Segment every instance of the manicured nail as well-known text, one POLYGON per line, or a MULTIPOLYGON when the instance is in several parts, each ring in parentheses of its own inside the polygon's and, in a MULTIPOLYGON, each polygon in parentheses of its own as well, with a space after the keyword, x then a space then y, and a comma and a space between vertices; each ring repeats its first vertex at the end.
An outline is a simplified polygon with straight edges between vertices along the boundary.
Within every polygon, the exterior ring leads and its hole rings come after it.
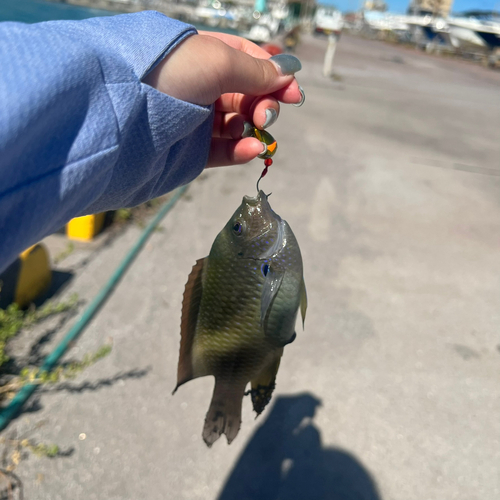
POLYGON ((304 91, 300 85, 298 86, 301 96, 301 100, 297 103, 296 103, 292 105, 296 107, 300 107, 304 104, 305 100, 305 95, 304 91))
POLYGON ((254 128, 252 124, 246 121, 243 123, 244 127, 243 131, 241 135, 242 138, 253 137, 253 128, 254 128))
POLYGON ((276 110, 271 108, 269 108, 265 110, 266 119, 263 125, 264 130, 265 129, 269 127, 276 122, 276 121, 278 117, 276 110))
POLYGON ((277 54, 279 55, 272 56, 269 60, 273 62, 277 67, 281 75, 292 75, 301 70, 302 66, 300 60, 296 57, 292 55, 288 54, 277 54))

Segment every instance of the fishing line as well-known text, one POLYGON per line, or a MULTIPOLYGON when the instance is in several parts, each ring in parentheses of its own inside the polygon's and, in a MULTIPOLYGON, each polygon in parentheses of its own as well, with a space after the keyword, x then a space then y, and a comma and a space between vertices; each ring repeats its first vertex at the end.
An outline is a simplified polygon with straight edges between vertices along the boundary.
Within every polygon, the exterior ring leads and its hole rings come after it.
POLYGON ((265 167, 260 176, 256 184, 257 192, 259 192, 259 184, 261 179, 266 176, 268 172, 268 168, 273 164, 273 160, 270 158, 266 158, 264 161, 265 167))

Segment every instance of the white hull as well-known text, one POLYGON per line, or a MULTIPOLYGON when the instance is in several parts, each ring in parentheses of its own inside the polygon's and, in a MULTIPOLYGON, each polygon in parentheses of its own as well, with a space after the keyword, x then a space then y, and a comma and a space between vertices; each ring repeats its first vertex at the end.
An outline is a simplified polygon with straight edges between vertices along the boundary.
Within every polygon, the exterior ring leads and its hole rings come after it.
POLYGON ((486 45, 483 39, 475 32, 473 30, 457 26, 449 25, 449 35, 451 44, 456 48, 464 48, 470 46, 484 48, 486 45))

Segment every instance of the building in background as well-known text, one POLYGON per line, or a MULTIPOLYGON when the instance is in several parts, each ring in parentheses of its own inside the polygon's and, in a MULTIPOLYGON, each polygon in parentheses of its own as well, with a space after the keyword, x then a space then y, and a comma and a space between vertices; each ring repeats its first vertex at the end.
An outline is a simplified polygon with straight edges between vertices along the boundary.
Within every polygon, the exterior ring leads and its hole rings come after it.
POLYGON ((437 17, 447 17, 450 13, 453 2, 453 0, 411 0, 408 10, 409 13, 415 15, 431 15, 437 17))
POLYGON ((386 2, 383 0, 365 0, 363 4, 363 10, 366 11, 386 12, 388 10, 386 2))

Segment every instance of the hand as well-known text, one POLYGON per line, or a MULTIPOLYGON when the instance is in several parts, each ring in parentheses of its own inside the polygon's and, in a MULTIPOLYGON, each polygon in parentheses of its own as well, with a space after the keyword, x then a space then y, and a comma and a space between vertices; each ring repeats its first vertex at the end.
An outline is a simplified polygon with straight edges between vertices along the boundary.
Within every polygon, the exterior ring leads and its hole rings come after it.
POLYGON ((277 62, 269 61, 270 54, 251 42, 239 37, 221 33, 201 32, 188 38, 173 51, 150 73, 144 78, 144 82, 162 92, 179 99, 199 105, 207 105, 215 103, 215 115, 210 152, 207 167, 247 163, 263 151, 263 145, 255 138, 241 139, 244 121, 251 121, 260 129, 270 126, 276 119, 279 114, 279 101, 286 103, 299 103, 304 98, 292 73, 301 69, 300 62, 293 56, 278 56, 277 62))

